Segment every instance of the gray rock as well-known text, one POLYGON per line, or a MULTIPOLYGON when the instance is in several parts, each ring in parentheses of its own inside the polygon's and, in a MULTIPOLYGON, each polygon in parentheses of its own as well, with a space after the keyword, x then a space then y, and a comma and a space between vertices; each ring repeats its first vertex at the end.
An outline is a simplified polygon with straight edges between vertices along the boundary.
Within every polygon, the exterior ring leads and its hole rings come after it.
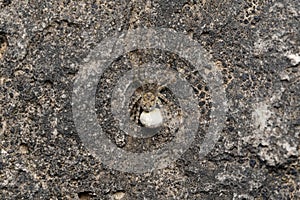
MULTIPOLYGON (((300 199, 300 109, 299 26, 300 2, 296 0, 265 1, 251 0, 228 0, 132 1, 128 0, 114 1, 30 1, 0 0, 0 120, 0 199, 203 199, 300 199), (156 49, 139 50, 127 53, 114 61, 100 78, 95 100, 95 110, 99 123, 110 141, 123 151, 130 151, 136 153, 156 151, 175 139, 168 127, 162 128, 160 133, 148 139, 135 138, 122 134, 118 129, 117 122, 110 110, 110 100, 114 85, 125 72, 138 65, 149 62, 163 63, 169 66, 179 67, 183 72, 184 77, 194 84, 195 94, 199 101, 200 125, 195 140, 189 149, 182 154, 181 158, 166 168, 142 174, 118 171, 105 165, 82 141, 74 123, 72 111, 72 97, 74 81, 90 52, 102 41, 115 35, 139 27, 155 28, 169 28, 187 35, 209 53, 209 59, 222 75, 222 85, 226 92, 228 110, 224 119, 224 127, 213 149, 204 158, 200 156, 201 146, 204 141, 210 119, 209 115, 214 108, 211 95, 214 88, 207 87, 206 83, 192 78, 193 66, 186 72, 184 67, 192 65, 178 55, 156 49)), ((163 91, 167 98, 176 104, 176 97, 169 91, 163 91)), ((198 72, 195 76, 201 77, 204 73, 198 72)), ((121 155, 113 154, 116 158, 121 155)))

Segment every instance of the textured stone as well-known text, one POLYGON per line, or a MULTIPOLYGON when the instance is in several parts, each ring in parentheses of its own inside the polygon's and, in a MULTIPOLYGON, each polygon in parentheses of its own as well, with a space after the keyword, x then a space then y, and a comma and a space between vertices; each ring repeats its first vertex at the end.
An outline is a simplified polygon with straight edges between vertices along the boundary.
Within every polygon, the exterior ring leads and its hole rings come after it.
MULTIPOLYGON (((136 0, 106 1, 77 1, 73 0, 47 1, 36 0, 32 1, 0 0, 0 176, 0 199, 190 199, 300 199, 300 107, 299 30, 300 0, 268 0, 264 1, 248 0, 216 0, 172 1, 164 0, 142 1, 136 0), (199 98, 199 108, 202 115, 199 121, 200 127, 193 145, 172 165, 166 168, 143 174, 126 173, 108 168, 82 143, 74 124, 72 109, 72 91, 75 78, 86 57, 92 49, 105 39, 123 31, 138 27, 159 27, 170 28, 186 34, 210 54, 210 59, 222 74, 223 86, 226 91, 228 108, 223 129, 213 150, 204 158, 200 159, 199 152, 210 120, 209 115, 211 107, 209 101, 210 90, 204 83, 194 83, 206 93, 196 94, 199 98)), ((120 149, 137 153, 159 149, 174 138, 167 127, 148 140, 138 139, 125 136, 115 125, 109 103, 114 83, 129 67, 150 61, 167 64, 169 66, 188 66, 187 61, 169 52, 163 52, 156 50, 142 50, 129 53, 114 61, 111 68, 100 79, 96 97, 95 109, 100 123, 110 140, 120 149)), ((166 98, 173 99, 171 93, 167 91, 166 98)))

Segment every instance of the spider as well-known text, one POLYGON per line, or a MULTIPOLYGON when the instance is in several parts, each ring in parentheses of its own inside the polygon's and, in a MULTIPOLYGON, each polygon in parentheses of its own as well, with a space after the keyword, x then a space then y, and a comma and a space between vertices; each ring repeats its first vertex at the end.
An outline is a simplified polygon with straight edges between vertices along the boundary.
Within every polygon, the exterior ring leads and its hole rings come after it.
POLYGON ((167 87, 160 85, 157 84, 159 83, 146 83, 137 89, 134 93, 134 97, 131 102, 129 106, 130 118, 131 120, 138 124, 140 120, 140 114, 143 112, 149 113, 155 109, 156 108, 160 109, 160 107, 161 109, 163 105, 162 101, 164 104, 168 105, 169 109, 174 105, 173 103, 166 98, 164 94, 160 93, 167 87))

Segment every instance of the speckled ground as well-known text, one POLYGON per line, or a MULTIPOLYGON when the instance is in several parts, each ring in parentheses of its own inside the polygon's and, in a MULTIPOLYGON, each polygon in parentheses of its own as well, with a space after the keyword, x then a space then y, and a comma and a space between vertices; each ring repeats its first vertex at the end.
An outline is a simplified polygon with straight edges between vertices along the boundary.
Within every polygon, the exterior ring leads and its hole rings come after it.
MULTIPOLYGON (((300 49, 300 2, 296 0, 219 0, 184 0, 172 1, 164 0, 146 1, 132 0, 110 1, 73 1, 69 0, 53 1, 33 1, 0 0, 0 117, 1 121, 0 134, 0 199, 156 199, 300 199, 300 49), (92 155, 80 140, 73 121, 71 99, 73 84, 82 61, 98 43, 115 33, 139 27, 160 27, 169 28, 185 33, 198 42, 212 55, 211 60, 223 74, 228 104, 225 126, 215 147, 203 160, 198 157, 198 140, 170 167, 144 174, 132 174, 109 169, 98 159, 92 155)), ((142 57, 155 59, 155 54, 141 53, 142 57)), ((138 151, 144 148, 131 142, 131 147, 138 151)), ((104 89, 109 89, 109 85, 101 84, 104 89)))

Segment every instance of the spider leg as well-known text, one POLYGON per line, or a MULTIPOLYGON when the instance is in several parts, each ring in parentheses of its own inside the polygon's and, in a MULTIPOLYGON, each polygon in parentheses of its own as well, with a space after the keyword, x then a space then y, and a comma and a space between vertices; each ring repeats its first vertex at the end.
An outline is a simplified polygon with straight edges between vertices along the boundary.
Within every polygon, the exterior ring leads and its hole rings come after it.
POLYGON ((176 131, 182 123, 182 119, 183 115, 182 110, 173 102, 167 99, 163 94, 159 93, 158 92, 158 97, 162 100, 167 104, 167 106, 164 110, 165 115, 166 119, 164 123, 169 129, 172 132, 176 131))
POLYGON ((136 116, 136 106, 139 107, 140 107, 139 104, 141 103, 139 103, 142 97, 141 95, 138 95, 132 102, 129 106, 128 112, 130 113, 130 120, 135 121, 136 119, 135 120, 136 116))
POLYGON ((137 117, 135 115, 136 111, 136 107, 133 107, 132 110, 128 111, 130 112, 130 119, 131 121, 135 121, 135 117, 137 117))
POLYGON ((173 110, 173 112, 175 112, 177 116, 181 115, 181 111, 180 108, 171 101, 166 98, 163 94, 159 93, 158 92, 158 97, 164 101, 167 105, 168 106, 167 110, 170 111, 167 113, 172 112, 171 110, 173 110))
POLYGON ((157 94, 160 99, 161 99, 170 106, 174 104, 166 98, 163 94, 159 93, 157 94))
POLYGON ((139 121, 141 107, 138 105, 138 106, 135 113, 135 121, 137 125, 139 121))
POLYGON ((132 121, 136 121, 136 117, 137 118, 139 117, 135 115, 138 115, 136 114, 140 112, 140 107, 139 103, 141 99, 141 96, 139 96, 131 103, 133 104, 130 104, 129 108, 130 118, 132 121))
POLYGON ((142 97, 141 95, 138 95, 129 106, 129 112, 132 110, 135 105, 139 102, 142 97))

